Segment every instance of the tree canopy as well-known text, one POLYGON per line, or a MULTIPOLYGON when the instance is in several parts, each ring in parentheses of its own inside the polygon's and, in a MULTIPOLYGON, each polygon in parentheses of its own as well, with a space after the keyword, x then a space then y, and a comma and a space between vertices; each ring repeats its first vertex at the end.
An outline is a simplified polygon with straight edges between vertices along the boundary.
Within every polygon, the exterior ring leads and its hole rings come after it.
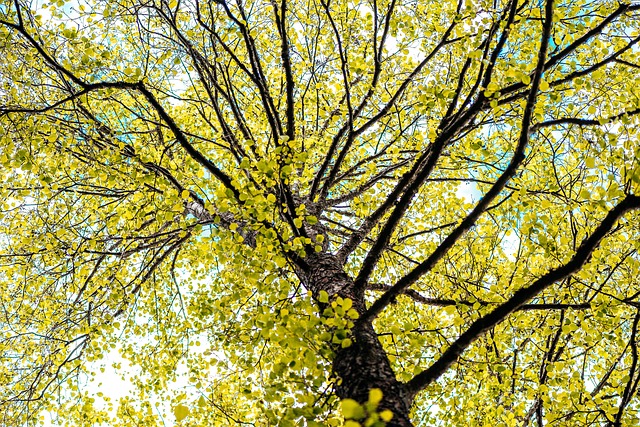
POLYGON ((47 417, 54 426, 467 426, 622 426, 636 423, 640 415, 638 333, 640 318, 640 145, 638 141, 640 4, 608 0, 211 0, 0 0, 0 424, 34 426, 47 417), (114 370, 132 385, 126 396, 109 396, 103 371, 114 370))

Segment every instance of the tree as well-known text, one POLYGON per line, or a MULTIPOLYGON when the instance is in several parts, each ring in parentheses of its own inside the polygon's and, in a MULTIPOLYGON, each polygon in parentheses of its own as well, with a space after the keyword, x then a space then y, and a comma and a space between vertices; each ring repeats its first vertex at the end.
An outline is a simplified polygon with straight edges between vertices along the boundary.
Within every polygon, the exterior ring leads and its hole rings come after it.
POLYGON ((32 425, 45 410, 61 425, 161 425, 213 425, 400 426, 421 425, 631 425, 639 413, 638 335, 640 282, 640 146, 638 142, 640 5, 615 1, 492 0, 431 2, 396 0, 237 0, 3 1, 0 5, 0 130, 2 171, 0 377, 3 425, 32 425), (101 359, 117 352, 132 367, 121 370, 134 389, 118 402, 100 393, 101 359))

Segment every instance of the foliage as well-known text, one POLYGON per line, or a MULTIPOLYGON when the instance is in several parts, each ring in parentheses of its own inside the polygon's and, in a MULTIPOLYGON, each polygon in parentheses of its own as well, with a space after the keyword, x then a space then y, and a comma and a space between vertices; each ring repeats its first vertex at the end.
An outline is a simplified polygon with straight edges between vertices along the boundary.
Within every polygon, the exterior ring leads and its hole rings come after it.
POLYGON ((640 5, 607 0, 471 0, 422 2, 414 0, 148 0, 89 1, 0 0, 0 162, 2 166, 0 238, 0 396, 2 425, 35 425, 43 414, 52 414, 54 425, 94 426, 219 425, 291 426, 526 425, 629 425, 640 416, 638 350, 640 275, 640 146, 638 142, 640 5), (108 396, 101 372, 115 370, 133 387, 125 396, 108 396))

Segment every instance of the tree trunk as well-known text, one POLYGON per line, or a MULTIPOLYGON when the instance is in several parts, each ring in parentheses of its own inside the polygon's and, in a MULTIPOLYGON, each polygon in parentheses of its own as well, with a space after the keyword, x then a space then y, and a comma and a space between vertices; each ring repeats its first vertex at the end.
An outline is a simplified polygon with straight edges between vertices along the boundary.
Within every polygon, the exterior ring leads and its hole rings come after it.
MULTIPOLYGON (((338 346, 333 363, 334 374, 340 379, 336 388, 337 395, 342 399, 350 398, 362 404, 368 401, 369 391, 373 388, 379 388, 383 394, 383 398, 378 407, 378 412, 387 409, 392 411, 394 415, 391 421, 387 423, 387 427, 408 427, 413 425, 409 419, 410 402, 404 384, 397 380, 386 354, 370 322, 366 322, 352 331, 353 345, 344 349, 338 346)), ((327 254, 321 254, 308 257, 307 285, 317 300, 321 290, 327 291, 331 299, 338 297, 350 298, 355 308, 361 316, 365 310, 364 293, 355 291, 354 282, 344 271, 334 256, 327 254)))

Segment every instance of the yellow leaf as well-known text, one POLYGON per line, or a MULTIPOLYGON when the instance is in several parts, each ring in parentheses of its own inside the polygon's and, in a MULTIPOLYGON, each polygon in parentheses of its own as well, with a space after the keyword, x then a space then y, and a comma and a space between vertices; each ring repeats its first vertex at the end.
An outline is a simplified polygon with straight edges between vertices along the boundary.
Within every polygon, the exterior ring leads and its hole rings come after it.
POLYGON ((206 401, 204 397, 204 396, 201 395, 198 400, 198 405, 199 407, 203 407, 206 406, 206 401))
POLYGON ((347 316, 351 318, 351 319, 355 319, 359 317, 359 313, 354 309, 352 308, 347 311, 347 316))
POLYGON ((319 294, 318 301, 322 303, 327 303, 329 299, 329 296, 327 292, 323 290, 321 290, 319 294))
POLYGON ((393 413, 389 410, 385 410, 381 412, 380 412, 379 416, 383 421, 388 422, 393 418, 393 413))
POLYGON ((540 83, 539 88, 542 91, 546 91, 550 89, 548 82, 544 80, 543 79, 540 83))
POLYGON ((347 398, 341 401, 341 407, 343 415, 346 419, 356 419, 364 417, 364 409, 359 403, 352 399, 347 398))
POLYGON ((174 415, 177 421, 179 422, 181 421, 188 416, 190 412, 188 407, 184 406, 186 405, 178 404, 180 405, 175 406, 173 410, 174 415))
POLYGON ((369 391, 369 400, 372 404, 377 405, 382 399, 383 395, 382 391, 378 388, 374 388, 369 391))

